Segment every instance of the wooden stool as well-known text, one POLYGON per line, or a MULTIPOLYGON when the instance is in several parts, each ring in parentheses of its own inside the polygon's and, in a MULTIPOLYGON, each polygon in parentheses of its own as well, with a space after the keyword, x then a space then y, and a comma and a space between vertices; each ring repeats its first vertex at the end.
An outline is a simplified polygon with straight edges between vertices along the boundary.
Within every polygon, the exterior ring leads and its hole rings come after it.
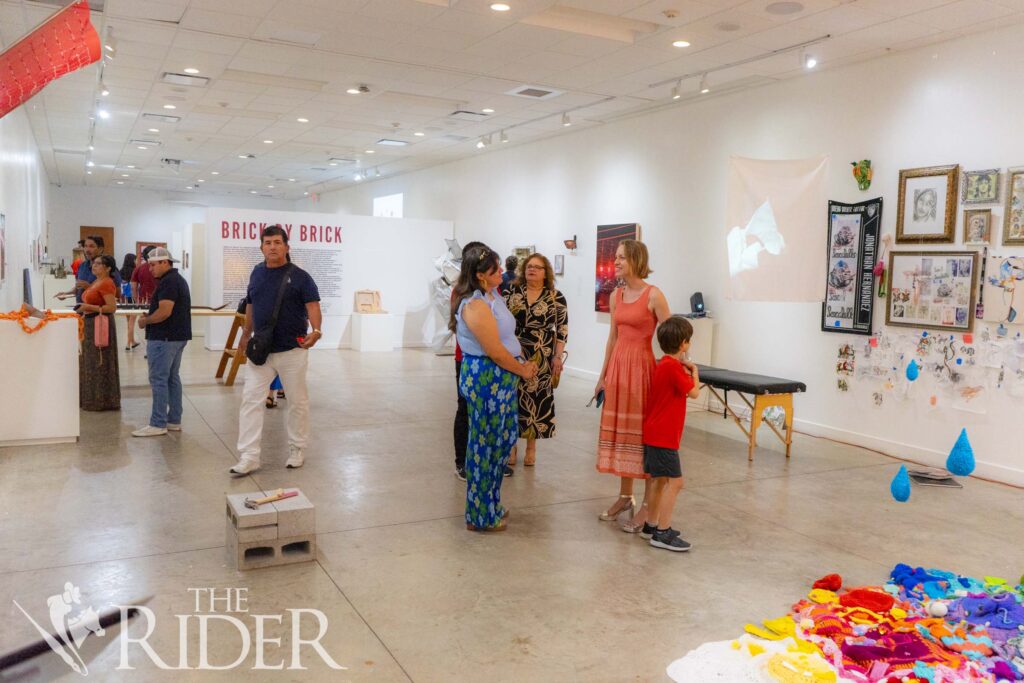
POLYGON ((237 338, 244 327, 245 321, 245 314, 235 313, 215 377, 219 379, 223 377, 229 361, 232 363, 224 382, 224 386, 233 386, 239 367, 247 362, 244 345, 234 346, 237 338))

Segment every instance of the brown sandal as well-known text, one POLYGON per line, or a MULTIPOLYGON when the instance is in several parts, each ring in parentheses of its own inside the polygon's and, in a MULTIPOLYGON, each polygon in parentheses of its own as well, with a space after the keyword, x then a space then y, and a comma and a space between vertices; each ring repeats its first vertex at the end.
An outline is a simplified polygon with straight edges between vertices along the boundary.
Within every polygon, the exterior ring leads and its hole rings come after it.
POLYGON ((517 463, 517 444, 511 451, 510 457, 507 464, 510 467, 514 467, 517 463))
POLYGON ((501 521, 497 525, 489 527, 478 527, 472 524, 467 523, 466 528, 471 531, 484 532, 500 532, 506 530, 507 526, 506 518, 503 517, 501 521))
POLYGON ((536 460, 536 449, 532 450, 527 449, 524 460, 524 467, 530 467, 535 466, 536 460))

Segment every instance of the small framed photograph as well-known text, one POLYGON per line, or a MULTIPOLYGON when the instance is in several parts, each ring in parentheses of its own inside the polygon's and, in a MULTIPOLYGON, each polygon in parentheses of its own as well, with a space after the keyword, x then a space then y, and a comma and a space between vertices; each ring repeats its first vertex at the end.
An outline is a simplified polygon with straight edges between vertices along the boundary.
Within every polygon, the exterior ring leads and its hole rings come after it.
POLYGON ((968 246, 986 246, 990 244, 991 240, 992 214, 991 209, 969 209, 964 211, 963 226, 963 245, 968 246))
POLYGON ((556 276, 564 276, 564 255, 559 254, 553 257, 553 269, 556 276))
POLYGON ((957 196, 956 192, 959 182, 959 165, 942 166, 901 170, 897 219, 897 243, 952 243, 955 238, 957 196))
POLYGON ((515 246, 512 253, 521 261, 523 261, 528 258, 533 254, 536 253, 536 249, 535 245, 526 245, 522 246, 515 246))
POLYGON ((961 199, 964 204, 990 204, 999 202, 1000 178, 1000 169, 989 169, 976 171, 964 171, 962 180, 961 199))
POLYGON ((1008 170, 1006 201, 1002 244, 1007 246, 1016 245, 1024 245, 1024 167, 1008 170))

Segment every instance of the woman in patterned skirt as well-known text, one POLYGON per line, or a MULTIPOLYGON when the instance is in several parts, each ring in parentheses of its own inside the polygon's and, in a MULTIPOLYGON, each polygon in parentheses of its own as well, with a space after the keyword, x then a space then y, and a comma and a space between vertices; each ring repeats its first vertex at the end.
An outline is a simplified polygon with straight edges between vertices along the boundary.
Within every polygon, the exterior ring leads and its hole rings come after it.
MULTIPOLYGON (((634 479, 647 479, 643 464, 642 426, 646 399, 650 387, 655 365, 651 342, 656 326, 671 315, 665 296, 658 288, 647 284, 644 279, 652 272, 648 265, 648 250, 644 244, 636 240, 625 240, 618 245, 615 256, 615 275, 624 285, 617 288, 610 296, 611 321, 604 362, 594 393, 605 390, 605 400, 601 416, 597 466, 598 471, 620 477, 620 495, 616 502, 598 517, 604 521, 614 521, 624 512, 634 511, 633 487, 634 479)), ((631 520, 623 524, 623 530, 634 533, 641 529, 647 517, 646 485, 644 501, 631 520)))
POLYGON ((466 464, 467 497, 465 514, 467 529, 475 531, 501 531, 505 529, 508 512, 501 504, 500 490, 505 466, 518 436, 517 386, 520 378, 531 379, 537 375, 536 364, 521 361, 521 347, 515 335, 515 320, 497 290, 501 282, 500 259, 496 253, 485 247, 475 247, 464 254, 459 278, 454 287, 449 328, 456 333, 463 355, 460 371, 460 392, 467 402, 469 430, 466 464))
POLYGON ((116 262, 111 255, 99 255, 92 260, 92 273, 97 277, 84 292, 78 310, 84 317, 84 337, 80 361, 80 409, 90 411, 120 410, 119 371, 116 332, 113 314, 116 309, 117 288, 112 277, 116 269, 116 262), (95 346, 95 325, 98 317, 106 318, 109 329, 108 345, 102 349, 95 346))
MULTIPOLYGON (((519 277, 505 296, 510 311, 516 319, 516 332, 525 358, 538 361, 538 375, 535 381, 519 383, 519 436, 527 440, 524 466, 534 466, 536 457, 536 439, 554 437, 556 428, 553 385, 563 370, 563 356, 568 334, 568 318, 566 301, 562 293, 555 288, 554 272, 547 258, 536 252, 520 264, 519 277)), ((516 465, 516 449, 514 449, 508 465, 516 465)))

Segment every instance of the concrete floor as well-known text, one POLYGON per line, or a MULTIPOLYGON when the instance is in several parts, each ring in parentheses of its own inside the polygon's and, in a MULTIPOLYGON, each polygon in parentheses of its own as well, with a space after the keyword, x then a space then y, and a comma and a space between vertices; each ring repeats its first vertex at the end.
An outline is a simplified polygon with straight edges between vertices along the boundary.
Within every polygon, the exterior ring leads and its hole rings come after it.
MULTIPOLYGON (((0 449, 0 615, 0 653, 38 637, 12 600, 46 620, 46 600, 70 581, 82 588, 82 607, 131 603, 149 594, 157 622, 149 644, 171 665, 178 665, 179 637, 176 616, 197 614, 192 587, 248 588, 249 614, 280 614, 301 607, 320 608, 330 622, 323 646, 346 671, 333 671, 309 648, 301 659, 307 670, 253 671, 254 656, 226 671, 161 671, 136 647, 129 651, 130 670, 119 670, 119 646, 108 647, 88 667, 97 680, 404 681, 662 681, 666 664, 703 642, 737 636, 745 622, 782 615, 824 573, 839 572, 851 584, 881 584, 896 561, 1016 579, 1024 563, 1024 507, 1020 490, 971 479, 960 492, 915 487, 909 504, 897 504, 887 492, 897 461, 865 450, 797 435, 789 463, 767 429, 752 464, 736 426, 708 413, 691 413, 683 444, 685 484, 674 524, 695 547, 689 554, 670 554, 596 519, 617 495, 618 481, 594 470, 598 410, 584 408, 592 383, 567 377, 558 391, 559 436, 540 445, 537 465, 505 481, 503 499, 513 512, 507 533, 488 535, 466 532, 463 521, 464 485, 453 476, 451 423, 455 405, 452 360, 422 350, 374 354, 327 350, 311 354, 312 440, 303 469, 285 471, 284 409, 266 412, 263 470, 232 480, 240 385, 225 389, 212 379, 218 356, 191 344, 183 364, 186 398, 183 433, 137 440, 129 432, 145 422, 151 405, 141 350, 121 354, 123 401, 120 413, 83 413, 82 438, 76 445, 0 449), (230 570, 225 562, 224 494, 275 489, 281 486, 299 486, 317 506, 319 557, 312 563, 247 572, 230 570)), ((226 665, 239 656, 241 636, 225 623, 212 625, 209 646, 211 664, 226 665)), ((290 663, 290 629, 272 623, 267 632, 283 638, 283 649, 267 648, 266 664, 290 663)), ((199 639, 194 618, 187 635, 188 663, 197 667, 199 639)), ((305 623, 302 637, 315 637, 315 623, 305 623)))

